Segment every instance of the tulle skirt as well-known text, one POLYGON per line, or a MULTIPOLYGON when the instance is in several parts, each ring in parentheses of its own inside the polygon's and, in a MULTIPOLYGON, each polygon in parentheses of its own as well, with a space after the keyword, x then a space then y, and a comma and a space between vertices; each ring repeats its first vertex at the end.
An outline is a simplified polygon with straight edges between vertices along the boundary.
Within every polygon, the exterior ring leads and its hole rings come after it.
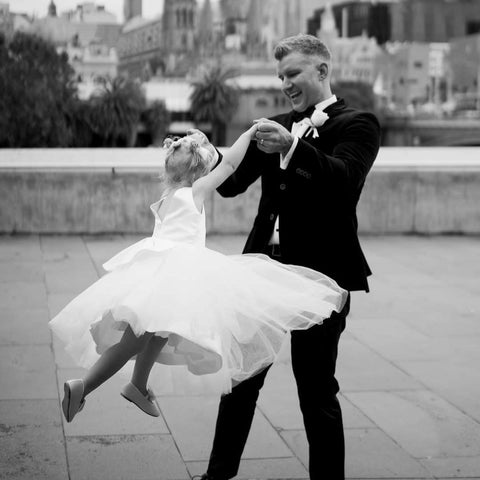
POLYGON ((89 368, 107 348, 119 342, 124 331, 129 325, 137 336, 150 331, 169 340, 156 359, 160 363, 170 365, 184 365, 191 374, 209 376, 209 385, 220 393, 228 393, 234 385, 254 375, 275 361, 289 331, 293 329, 306 329, 330 317, 333 311, 340 312, 348 294, 329 277, 308 268, 282 264, 262 254, 224 255, 204 247, 181 245, 163 251, 145 250, 139 251, 126 262, 110 262, 109 266, 112 270, 84 291, 65 307, 50 323, 52 330, 66 345, 66 349, 80 366, 89 368))

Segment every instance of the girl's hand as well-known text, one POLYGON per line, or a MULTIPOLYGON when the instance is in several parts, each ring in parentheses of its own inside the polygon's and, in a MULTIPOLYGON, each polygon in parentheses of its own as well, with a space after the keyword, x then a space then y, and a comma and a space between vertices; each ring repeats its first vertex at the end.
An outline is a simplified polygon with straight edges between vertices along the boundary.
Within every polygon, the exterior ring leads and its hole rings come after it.
POLYGON ((255 139, 255 135, 258 129, 258 124, 256 123, 254 123, 248 130, 243 133, 248 136, 251 139, 249 140, 253 140, 255 139))
POLYGON ((293 142, 294 138, 290 132, 282 125, 275 121, 264 118, 255 121, 258 128, 255 135, 255 140, 257 141, 257 145, 260 150, 269 153, 282 153, 284 156, 289 150, 293 142))

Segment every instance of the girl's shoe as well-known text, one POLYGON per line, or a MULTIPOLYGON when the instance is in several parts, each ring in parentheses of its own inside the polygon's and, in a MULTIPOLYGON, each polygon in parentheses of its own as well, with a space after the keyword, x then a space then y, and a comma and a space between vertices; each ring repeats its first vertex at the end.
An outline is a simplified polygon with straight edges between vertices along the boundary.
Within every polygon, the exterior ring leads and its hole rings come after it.
POLYGON ((124 386, 121 392, 121 394, 124 398, 138 406, 141 410, 150 415, 156 417, 160 416, 160 411, 154 394, 151 389, 147 389, 147 394, 145 395, 134 385, 130 382, 124 386))
POLYGON ((73 379, 75 380, 70 380, 64 383, 64 397, 62 403, 62 409, 67 422, 71 422, 77 413, 81 411, 85 404, 85 400, 83 397, 84 389, 84 385, 83 380, 79 379, 73 379))

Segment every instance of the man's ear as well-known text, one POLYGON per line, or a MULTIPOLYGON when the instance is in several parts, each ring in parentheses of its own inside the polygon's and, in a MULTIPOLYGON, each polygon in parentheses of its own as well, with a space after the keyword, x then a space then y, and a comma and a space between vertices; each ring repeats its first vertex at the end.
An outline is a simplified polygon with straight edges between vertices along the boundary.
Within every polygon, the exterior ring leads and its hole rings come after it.
POLYGON ((321 64, 317 66, 317 69, 319 73, 319 79, 321 80, 325 80, 328 76, 329 71, 329 67, 327 63, 322 62, 321 64))

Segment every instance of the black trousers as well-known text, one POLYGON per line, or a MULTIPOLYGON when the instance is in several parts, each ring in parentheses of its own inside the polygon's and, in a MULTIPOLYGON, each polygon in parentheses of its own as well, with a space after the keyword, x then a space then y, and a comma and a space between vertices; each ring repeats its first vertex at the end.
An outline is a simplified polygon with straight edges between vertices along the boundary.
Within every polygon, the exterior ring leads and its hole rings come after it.
MULTIPOLYGON (((309 471, 311 480, 344 480, 344 462, 345 452, 342 414, 337 395, 339 387, 335 374, 339 338, 345 327, 346 320, 350 307, 350 295, 341 313, 335 313, 321 325, 317 325, 306 330, 292 331, 291 338, 292 367, 296 381, 300 404, 309 446, 309 471)), ((251 426, 259 393, 269 368, 234 387, 231 393, 223 396, 220 401, 213 444, 207 472, 213 479, 224 480, 232 478, 237 474, 241 458, 251 426)))

